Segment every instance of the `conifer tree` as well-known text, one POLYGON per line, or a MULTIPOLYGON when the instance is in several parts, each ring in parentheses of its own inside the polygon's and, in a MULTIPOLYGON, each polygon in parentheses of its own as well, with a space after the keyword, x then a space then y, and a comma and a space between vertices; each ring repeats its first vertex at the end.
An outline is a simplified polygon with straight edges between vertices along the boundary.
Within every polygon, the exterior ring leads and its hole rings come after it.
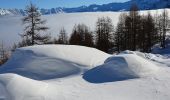
POLYGON ((95 36, 96 40, 96 47, 100 50, 105 51, 103 52, 108 52, 108 51, 111 47, 113 36, 113 26, 111 18, 107 17, 101 17, 100 19, 99 17, 96 23, 96 32, 95 36))
POLYGON ((69 43, 72 45, 79 45, 91 47, 94 46, 93 37, 92 33, 88 27, 84 24, 79 24, 74 26, 73 31, 70 37, 69 43))
POLYGON ((60 31, 58 39, 58 43, 61 44, 68 44, 68 37, 65 29, 63 27, 60 31))
POLYGON ((46 21, 41 18, 41 15, 39 11, 38 10, 38 9, 34 4, 30 3, 31 4, 27 6, 25 12, 27 13, 25 17, 22 19, 24 20, 22 20, 25 25, 24 34, 21 34, 21 35, 24 39, 26 43, 26 45, 42 44, 47 43, 50 38, 50 36, 48 35, 43 35, 41 34, 42 32, 47 30, 49 28, 45 26, 44 25, 46 21))

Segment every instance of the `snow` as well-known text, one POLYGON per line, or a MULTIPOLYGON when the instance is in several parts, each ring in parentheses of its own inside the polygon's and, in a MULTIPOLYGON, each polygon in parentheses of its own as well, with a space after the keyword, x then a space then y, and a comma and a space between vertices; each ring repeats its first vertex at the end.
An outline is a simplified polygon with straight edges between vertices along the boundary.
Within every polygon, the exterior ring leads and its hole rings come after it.
POLYGON ((24 47, 16 50, 15 52, 9 61, 4 65, 0 69, 0 73, 16 73, 24 76, 27 77, 35 79, 40 80, 48 79, 65 77, 66 76, 78 74, 88 69, 88 68, 97 66, 103 63, 110 55, 96 49, 87 47, 70 45, 38 45, 36 46, 24 47))
POLYGON ((147 77, 149 75, 153 74, 157 72, 159 68, 151 62, 141 57, 134 54, 122 54, 120 55, 111 57, 107 59, 103 65, 93 68, 95 69, 89 70, 89 71, 85 73, 84 78, 86 80, 93 83, 111 82, 118 81, 143 77, 147 77))
POLYGON ((2 16, 3 15, 7 15, 12 13, 8 11, 8 10, 0 8, 0 15, 2 16))
POLYGON ((96 66, 103 63, 104 62, 100 62, 103 61, 110 56, 110 55, 103 52, 94 48, 86 47, 82 46, 70 45, 38 45, 36 46, 24 47, 18 50, 31 51, 35 54, 37 55, 46 56, 54 58, 64 59, 64 60, 76 63, 78 62, 78 64, 88 66, 96 66), (41 47, 41 51, 40 49, 41 47))
POLYGON ((2 74, 1 73, 0 78, 3 83, 4 85, 5 83, 5 87, 10 95, 10 99, 15 100, 24 100, 24 95, 26 98, 30 98, 28 99, 26 100, 29 100, 31 98, 35 96, 41 96, 42 92, 43 94, 43 89, 46 85, 47 87, 47 84, 43 82, 37 81, 30 79, 14 74, 2 74), (22 84, 25 83, 27 84, 22 84), (32 97, 29 97, 30 96, 32 97))
MULTIPOLYGON (((136 51, 125 51, 117 55, 110 55, 96 49, 87 47, 70 45, 36 45, 34 46, 26 47, 17 49, 14 53, 9 61, 4 65, 0 69, 0 100, 69 100, 114 100, 112 99, 119 100, 170 100, 170 65, 169 46, 165 49, 158 48, 154 48, 153 53, 157 54, 147 53, 143 53, 136 51)), ((92 13, 77 13, 63 14, 43 16, 44 19, 47 19, 47 24, 50 28, 49 33, 52 33, 52 36, 55 36, 64 25, 70 35, 72 28, 75 24, 84 23, 89 26, 92 30, 95 29, 95 23, 98 17, 107 16, 111 17, 115 26, 117 22, 120 12, 96 12, 92 13)), ((18 16, 13 17, 10 16, 6 17, 0 17, 0 29, 1 35, 0 40, 2 40, 6 43, 10 45, 15 41, 16 43, 20 37, 16 34, 22 33, 23 27, 21 20, 22 17, 18 16)), ((156 11, 152 11, 152 15, 156 13, 156 11)), ((147 11, 142 11, 145 15, 147 11)), ((158 12, 162 10, 158 10, 158 12)))
POLYGON ((6 64, 0 68, 0 99, 5 100, 70 100, 84 100, 86 97, 86 100, 114 100, 112 99, 121 100, 169 100, 170 88, 170 68, 166 65, 168 58, 163 56, 159 56, 154 54, 150 54, 138 52, 126 51, 121 53, 117 55, 110 55, 96 49, 87 47, 70 45, 41 45, 39 46, 33 46, 21 48, 17 49, 10 60, 6 64), (162 60, 162 63, 157 62, 162 60))

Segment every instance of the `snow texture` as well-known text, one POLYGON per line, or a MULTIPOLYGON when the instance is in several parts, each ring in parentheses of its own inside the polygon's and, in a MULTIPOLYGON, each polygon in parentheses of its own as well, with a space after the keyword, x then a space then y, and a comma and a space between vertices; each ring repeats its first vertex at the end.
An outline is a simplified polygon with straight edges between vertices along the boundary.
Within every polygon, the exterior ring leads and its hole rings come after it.
POLYGON ((0 73, 16 73, 20 75, 34 79, 40 80, 56 78, 61 78, 66 76, 78 74, 85 71, 90 68, 102 64, 110 55, 96 49, 87 47, 70 45, 36 45, 38 46, 26 47, 18 49, 17 49, 8 62, 0 68, 0 73))
POLYGON ((0 100, 65 100, 84 100, 86 97, 86 100, 114 100, 112 99, 121 100, 169 100, 170 88, 170 69, 167 65, 169 58, 168 57, 160 56, 154 54, 150 54, 138 52, 126 51, 121 53, 117 55, 110 55, 98 50, 91 48, 81 46, 55 45, 42 45, 40 46, 36 46, 21 48, 16 50, 12 57, 5 65, 0 68, 0 100), (161 63, 157 62, 160 61, 161 63))
POLYGON ((90 82, 95 83, 109 82, 120 81, 130 79, 138 78, 142 77, 146 77, 152 74, 156 73, 159 68, 151 62, 145 59, 134 54, 121 54, 123 55, 114 56, 107 59, 103 65, 93 68, 95 69, 90 70, 83 75, 84 79, 90 82))

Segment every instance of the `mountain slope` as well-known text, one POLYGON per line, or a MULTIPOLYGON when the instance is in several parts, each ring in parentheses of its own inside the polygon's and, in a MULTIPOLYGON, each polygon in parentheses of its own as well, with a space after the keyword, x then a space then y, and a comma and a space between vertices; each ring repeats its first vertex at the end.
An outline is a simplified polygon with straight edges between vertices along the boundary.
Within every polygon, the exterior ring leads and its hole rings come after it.
MULTIPOLYGON (((43 9, 45 8, 40 9, 40 13, 43 15, 54 14, 63 13, 67 13, 84 12, 88 12, 105 11, 129 11, 130 8, 132 4, 137 4, 137 6, 138 6, 140 10, 151 10, 155 9, 170 8, 170 0, 133 0, 129 1, 121 3, 112 3, 100 5, 93 4, 88 6, 84 6, 69 8, 64 8, 60 7, 48 9, 43 9)), ((20 9, 0 9, 0 15, 25 15, 25 14, 24 10, 20 9)))

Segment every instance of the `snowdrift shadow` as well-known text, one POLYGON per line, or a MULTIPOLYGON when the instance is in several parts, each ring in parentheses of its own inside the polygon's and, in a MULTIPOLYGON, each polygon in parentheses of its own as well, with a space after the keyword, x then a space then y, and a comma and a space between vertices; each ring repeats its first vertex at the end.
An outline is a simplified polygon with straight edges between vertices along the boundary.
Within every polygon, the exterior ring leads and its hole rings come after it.
POLYGON ((4 67, 0 68, 0 74, 7 73, 13 73, 29 78, 37 80, 44 80, 58 78, 66 77, 72 75, 79 74, 81 71, 80 65, 67 61, 61 59, 45 57, 41 56, 41 57, 34 56, 30 56, 26 58, 22 58, 22 62, 14 62, 9 64, 4 67), (15 67, 11 67, 14 63, 15 67))
POLYGON ((121 81, 131 79, 138 78, 138 77, 128 66, 128 64, 126 60, 122 57, 111 57, 107 59, 104 64, 94 68, 90 70, 85 73, 84 72, 83 79, 84 79, 89 82, 92 83, 101 83, 110 82, 121 81))

